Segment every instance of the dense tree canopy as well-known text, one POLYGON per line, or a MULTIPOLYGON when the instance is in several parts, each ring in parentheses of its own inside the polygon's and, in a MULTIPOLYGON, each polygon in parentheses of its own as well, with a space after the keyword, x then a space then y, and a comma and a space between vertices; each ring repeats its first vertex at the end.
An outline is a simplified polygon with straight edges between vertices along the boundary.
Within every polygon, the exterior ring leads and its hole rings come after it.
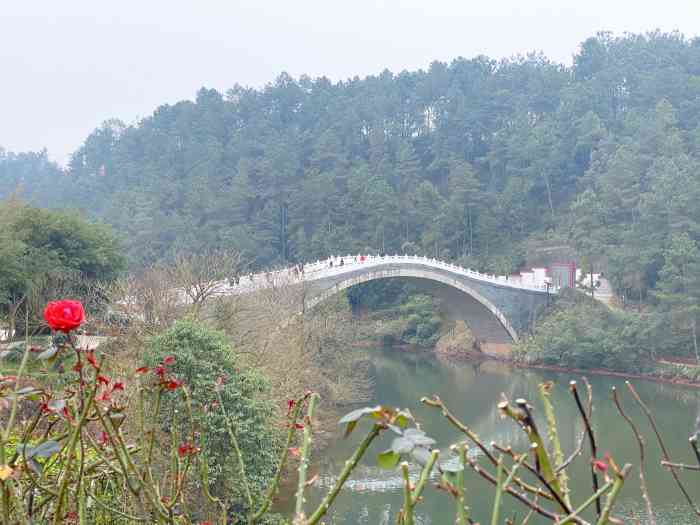
POLYGON ((498 61, 483 56, 432 63, 427 70, 382 74, 338 82, 283 74, 261 90, 235 86, 224 94, 202 87, 195 100, 163 106, 134 126, 110 120, 90 135, 63 171, 47 162, 44 154, 0 154, 1 193, 11 192, 20 184, 27 198, 41 205, 79 207, 113 225, 122 237, 131 262, 138 265, 182 251, 214 246, 239 249, 260 267, 348 252, 417 252, 452 259, 483 270, 506 272, 519 268, 532 241, 571 245, 585 265, 603 269, 625 301, 639 306, 660 301, 654 294, 674 236, 684 233, 694 245, 700 238, 700 179, 700 39, 689 40, 678 34, 656 32, 644 35, 600 33, 582 43, 571 68, 554 63, 538 53, 498 61))
POLYGON ((57 299, 43 296, 60 286, 62 291, 80 295, 92 282, 113 280, 125 267, 125 259, 111 228, 105 225, 87 222, 78 212, 67 210, 55 211, 28 206, 14 199, 0 202, 0 314, 8 318, 10 330, 14 328, 17 311, 29 300, 30 294, 38 295, 39 305, 44 300, 57 299))

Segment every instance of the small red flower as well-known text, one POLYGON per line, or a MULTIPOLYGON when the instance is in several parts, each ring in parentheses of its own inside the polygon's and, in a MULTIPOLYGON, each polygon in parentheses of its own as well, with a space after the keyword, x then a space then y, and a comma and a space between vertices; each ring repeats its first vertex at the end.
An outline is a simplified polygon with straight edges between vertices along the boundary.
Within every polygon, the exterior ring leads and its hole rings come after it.
POLYGON ((82 369, 83 366, 81 362, 76 362, 72 368, 72 370, 79 373, 82 369))
POLYGON ((593 464, 594 469, 602 473, 603 473, 607 472, 609 464, 604 461, 600 460, 595 460, 594 459, 593 464))
POLYGON ((163 360, 163 364, 166 365, 170 365, 174 363, 175 361, 175 357, 172 355, 168 355, 170 356, 166 356, 163 360))
POLYGON ((137 368, 135 372, 138 374, 143 374, 148 372, 149 370, 149 368, 144 366, 145 367, 141 367, 137 368))
POLYGON ((300 455, 300 449, 297 447, 292 447, 288 449, 288 450, 291 455, 295 457, 299 457, 300 455))
POLYGON ((302 423, 298 423, 298 422, 294 424, 294 428, 297 429, 304 429, 304 424, 302 423))
POLYGON ((165 368, 163 365, 159 365, 155 367, 153 371, 156 375, 162 378, 163 378, 166 372, 165 368))
POLYGON ((101 375, 98 375, 97 378, 98 383, 106 385, 109 385, 110 381, 110 379, 105 376, 101 375))
POLYGON ((295 405, 295 401, 291 399, 287 401, 288 410, 287 415, 289 416, 295 405))
POLYGON ((68 333, 81 325, 84 319, 84 311, 83 306, 79 301, 69 300, 50 301, 46 306, 44 312, 44 318, 52 330, 68 333))
POLYGON ((107 402, 111 400, 111 392, 108 390, 104 390, 97 398, 98 402, 99 401, 107 402))
POLYGON ((64 406, 61 412, 61 413, 65 419, 72 422, 73 420, 73 419, 70 414, 67 406, 64 406))
POLYGON ((167 390, 175 390, 181 386, 182 386, 182 382, 176 379, 171 379, 169 380, 164 382, 163 385, 167 390))
POLYGON ((178 448, 178 455, 182 458, 187 456, 191 456, 199 452, 199 449, 192 444, 188 442, 183 442, 178 448))
POLYGON ((121 390, 119 391, 124 391, 124 383, 120 381, 113 383, 112 390, 114 391, 121 390))
POLYGON ((106 445, 108 443, 109 439, 107 433, 103 431, 99 431, 97 435, 97 443, 102 446, 106 445))
POLYGON ((93 351, 87 351, 85 355, 87 360, 93 368, 97 369, 98 365, 93 351))

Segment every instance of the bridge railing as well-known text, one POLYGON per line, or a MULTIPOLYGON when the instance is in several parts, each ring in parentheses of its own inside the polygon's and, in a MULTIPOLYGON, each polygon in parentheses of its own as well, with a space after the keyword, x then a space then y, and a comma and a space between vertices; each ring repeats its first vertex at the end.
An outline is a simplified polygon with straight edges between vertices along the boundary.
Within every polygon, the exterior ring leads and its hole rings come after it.
POLYGON ((509 287, 527 290, 557 292, 556 288, 548 284, 524 283, 518 275, 513 277, 491 274, 486 274, 448 262, 424 256, 404 255, 387 255, 383 256, 371 255, 338 255, 304 265, 304 274, 308 279, 312 274, 316 278, 341 274, 351 268, 362 266, 374 266, 394 262, 412 263, 450 271, 477 280, 509 287))
POLYGON ((557 293, 557 287, 523 282, 519 276, 510 277, 491 274, 486 274, 448 262, 424 256, 406 255, 349 255, 330 256, 326 259, 278 270, 238 276, 235 282, 227 281, 218 281, 216 293, 223 295, 253 292, 259 290, 305 281, 311 281, 342 274, 360 267, 374 267, 389 263, 412 264, 446 270, 454 274, 465 276, 471 279, 506 287, 532 291, 557 293))

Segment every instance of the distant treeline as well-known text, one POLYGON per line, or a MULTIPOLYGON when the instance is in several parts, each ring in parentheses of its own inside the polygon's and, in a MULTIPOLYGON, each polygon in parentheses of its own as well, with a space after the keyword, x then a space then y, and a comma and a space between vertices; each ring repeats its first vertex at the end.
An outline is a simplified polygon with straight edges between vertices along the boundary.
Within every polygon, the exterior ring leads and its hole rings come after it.
POLYGON ((550 241, 572 245, 584 262, 602 262, 618 293, 642 303, 656 286, 674 235, 687 235, 694 250, 700 233, 700 40, 661 32, 618 37, 603 32, 583 42, 570 68, 553 62, 538 53, 499 61, 484 57, 432 63, 427 71, 382 74, 334 83, 325 78, 293 78, 284 73, 262 90, 235 86, 224 94, 203 87, 194 101, 162 106, 135 126, 111 120, 89 135, 64 171, 47 161, 46 153, 0 154, 0 198, 20 188, 25 199, 42 206, 79 208, 113 225, 122 237, 131 262, 137 265, 163 258, 179 250, 198 250, 210 246, 238 248, 260 267, 348 252, 417 252, 457 260, 472 267, 505 273, 521 265, 528 241, 550 241))

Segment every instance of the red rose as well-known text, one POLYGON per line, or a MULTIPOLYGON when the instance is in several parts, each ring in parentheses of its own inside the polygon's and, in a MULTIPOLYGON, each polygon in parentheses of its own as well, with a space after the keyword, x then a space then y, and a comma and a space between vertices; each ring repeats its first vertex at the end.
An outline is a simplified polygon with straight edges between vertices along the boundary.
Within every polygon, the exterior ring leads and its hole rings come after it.
POLYGON ((44 312, 44 318, 52 330, 68 333, 80 326, 84 319, 84 310, 82 305, 79 301, 69 300, 50 301, 46 306, 44 312))

